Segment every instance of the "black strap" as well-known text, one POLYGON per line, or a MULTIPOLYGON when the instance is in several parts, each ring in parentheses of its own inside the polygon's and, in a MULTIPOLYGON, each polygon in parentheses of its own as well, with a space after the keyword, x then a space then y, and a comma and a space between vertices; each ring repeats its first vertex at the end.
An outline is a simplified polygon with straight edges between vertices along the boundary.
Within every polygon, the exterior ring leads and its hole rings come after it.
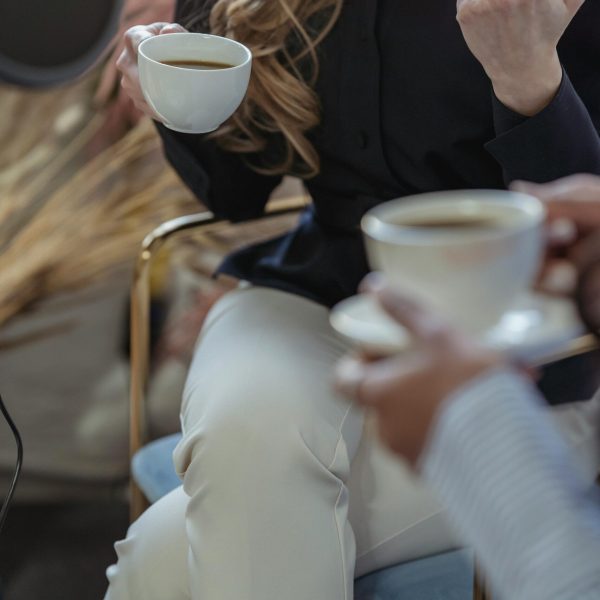
POLYGON ((0 38, 0 80, 27 86, 46 86, 58 84, 77 78, 95 63, 110 43, 117 30, 122 0, 2 0, 0 4, 0 20, 4 30, 0 38))

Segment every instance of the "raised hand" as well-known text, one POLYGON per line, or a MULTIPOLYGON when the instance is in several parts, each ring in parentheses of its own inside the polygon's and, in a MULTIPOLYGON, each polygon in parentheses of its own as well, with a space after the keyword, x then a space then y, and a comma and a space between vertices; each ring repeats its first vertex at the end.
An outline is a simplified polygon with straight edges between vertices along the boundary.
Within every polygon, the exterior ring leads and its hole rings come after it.
POLYGON ((557 45, 567 27, 585 0, 457 0, 457 18, 468 46, 483 67, 492 82, 497 98, 509 108, 525 116, 535 115, 548 105, 556 95, 562 80, 562 69, 557 52, 557 45))

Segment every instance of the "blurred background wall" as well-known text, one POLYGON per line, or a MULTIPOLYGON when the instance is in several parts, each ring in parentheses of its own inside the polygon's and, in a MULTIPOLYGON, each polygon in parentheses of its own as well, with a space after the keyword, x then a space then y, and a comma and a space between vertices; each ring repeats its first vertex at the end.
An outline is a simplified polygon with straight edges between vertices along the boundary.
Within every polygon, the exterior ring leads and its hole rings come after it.
MULTIPOLYGON (((128 438, 128 308, 130 280, 141 241, 152 228, 173 217, 203 210, 166 163, 153 124, 137 115, 119 89, 114 63, 118 48, 93 71, 77 82, 50 91, 28 91, 5 85, 0 87, 0 390, 23 437, 26 455, 16 501, 0 544, 0 596, 5 600, 100 599, 105 586, 104 569, 114 559, 112 543, 124 535, 127 524, 128 438)), ((248 241, 271 236, 291 226, 290 217, 274 221, 248 224, 199 240, 190 235, 164 250, 153 275, 153 375, 149 395, 153 436, 177 432, 180 396, 193 346, 207 309, 229 285, 212 281, 211 274, 225 252, 248 241)), ((173 0, 127 1, 121 31, 133 24, 169 19, 173 0)), ((6 490, 12 476, 15 457, 14 441, 3 422, 0 426, 0 489, 6 490)), ((300 182, 289 180, 275 193, 279 196, 304 194, 300 182)))
MULTIPOLYGON (((7 87, 0 89, 0 307, 0 378, 2 390, 23 433, 28 454, 19 491, 21 499, 76 496, 91 484, 112 484, 127 477, 126 445, 127 357, 126 339, 128 290, 134 258, 142 238, 156 225, 171 217, 199 209, 164 161, 152 125, 145 120, 130 128, 113 108, 98 112, 93 102, 98 76, 97 72, 74 85, 57 90, 33 93, 7 87)), ((0 437, 0 479, 12 472, 14 449, 9 435, 0 437)))

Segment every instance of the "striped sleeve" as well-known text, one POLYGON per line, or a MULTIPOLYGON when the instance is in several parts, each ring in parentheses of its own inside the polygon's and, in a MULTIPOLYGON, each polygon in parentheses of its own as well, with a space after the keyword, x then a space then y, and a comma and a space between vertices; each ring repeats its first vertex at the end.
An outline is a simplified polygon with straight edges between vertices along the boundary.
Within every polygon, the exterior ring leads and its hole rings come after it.
POLYGON ((507 370, 495 370, 477 379, 446 401, 435 426, 420 465, 424 477, 446 506, 459 534, 475 551, 494 588, 504 598, 512 600, 583 600, 600 599, 600 499, 586 482, 570 449, 559 433, 531 384, 523 378, 507 370))

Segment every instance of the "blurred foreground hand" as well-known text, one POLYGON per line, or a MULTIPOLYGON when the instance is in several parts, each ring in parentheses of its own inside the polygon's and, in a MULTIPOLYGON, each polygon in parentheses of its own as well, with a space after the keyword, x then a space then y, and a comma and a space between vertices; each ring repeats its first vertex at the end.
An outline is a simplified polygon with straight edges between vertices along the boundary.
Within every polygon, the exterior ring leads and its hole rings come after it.
POLYGON ((488 370, 502 364, 502 357, 481 347, 469 338, 450 327, 435 314, 397 291, 387 287, 380 275, 372 273, 363 284, 363 291, 374 294, 386 311, 410 332, 414 342, 414 350, 395 356, 374 361, 353 357, 342 360, 337 371, 337 388, 347 396, 376 413, 382 440, 393 452, 403 457, 414 467, 424 449, 439 409, 445 399, 471 380, 488 370))
MULTIPOLYGON (((513 190, 530 194, 537 197, 545 203, 548 209, 549 229, 549 263, 546 269, 546 274, 551 274, 551 268, 557 266, 562 262, 568 262, 578 273, 582 273, 592 263, 600 259, 600 177, 593 175, 575 175, 546 184, 535 184, 524 182, 516 182, 511 186, 513 190)), ((563 292, 570 293, 574 289, 564 288, 563 292)))

